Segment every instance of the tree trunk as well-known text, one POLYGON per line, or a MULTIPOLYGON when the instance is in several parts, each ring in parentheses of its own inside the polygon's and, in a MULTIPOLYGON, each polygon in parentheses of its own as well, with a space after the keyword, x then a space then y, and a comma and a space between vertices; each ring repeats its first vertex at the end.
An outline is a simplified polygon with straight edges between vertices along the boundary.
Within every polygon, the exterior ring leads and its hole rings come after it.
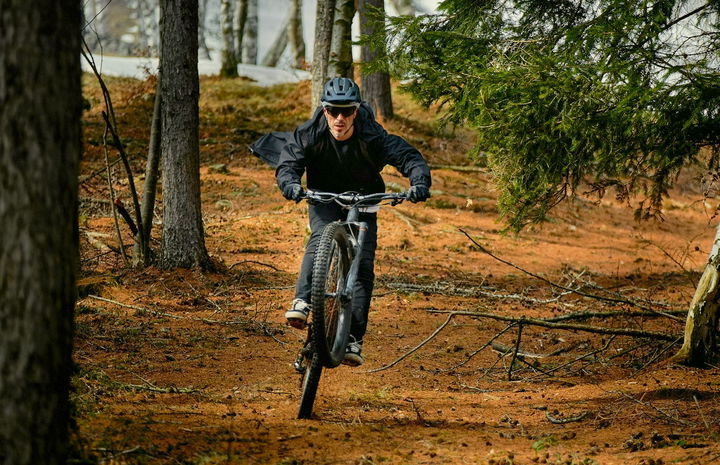
POLYGON ((237 65, 238 65, 236 49, 234 48, 233 13, 232 4, 231 0, 221 0, 221 23, 223 42, 223 49, 221 63, 220 75, 224 77, 238 77, 237 65))
POLYGON ((161 0, 162 15, 161 60, 160 82, 162 100, 161 113, 162 138, 161 142, 163 191, 163 229, 160 265, 164 268, 180 267, 185 268, 199 267, 206 268, 210 263, 205 246, 200 197, 199 154, 199 115, 198 110, 199 84, 197 60, 198 56, 197 38, 198 8, 197 0, 161 0))
POLYGON ((305 44, 303 35, 302 18, 302 0, 291 0, 291 4, 290 17, 288 27, 288 39, 290 50, 292 63, 294 67, 300 69, 305 65, 305 44))
POLYGON ((691 366, 702 367, 709 363, 715 363, 719 357, 717 336, 720 313, 720 270, 720 225, 718 227, 712 249, 708 260, 695 292, 687 317, 683 345, 676 355, 671 358, 673 362, 680 363, 691 366))
POLYGON ((143 194, 141 216, 143 220, 142 229, 138 234, 142 234, 142 238, 135 241, 134 250, 135 263, 146 267, 151 264, 151 256, 150 241, 151 235, 158 176, 159 174, 158 170, 160 158, 161 124, 161 103, 160 80, 158 76, 150 136, 148 155, 146 166, 143 194))
POLYGON ((7 0, 2 2, 0 20, 0 160, 0 327, 0 463, 17 465, 65 465, 68 451, 69 391, 72 362, 73 317, 78 265, 78 170, 81 146, 80 2, 75 0, 7 0))
POLYGON ((251 64, 257 64, 257 48, 258 26, 258 0, 247 0, 247 13, 244 30, 243 39, 243 46, 242 63, 251 64))
POLYGON ((323 86, 328 79, 327 71, 329 58, 332 35, 335 5, 336 0, 317 0, 316 19, 315 26, 312 71, 311 104, 311 114, 319 104, 323 86))
MULTIPOLYGON (((394 115, 391 94, 391 90, 389 74, 385 72, 377 72, 369 73, 362 72, 361 85, 364 99, 373 109, 378 119, 391 119, 394 115)), ((375 27, 369 22, 367 17, 368 7, 378 8, 382 10, 384 6, 383 0, 361 0, 359 10, 362 35, 371 35, 375 33, 375 27)), ((361 50, 361 61, 364 63, 372 62, 378 58, 384 56, 386 52, 384 47, 380 50, 374 49, 364 45, 361 50)))
POLYGON ((235 9, 233 21, 234 39, 234 49, 236 52, 238 61, 242 61, 243 40, 245 25, 247 18, 247 0, 237 0, 237 4, 235 9))
POLYGON ((274 67, 277 65, 288 44, 288 32, 289 20, 288 18, 280 29, 276 38, 267 54, 263 59, 261 63, 263 66, 274 67))
POLYGON ((198 36, 199 46, 199 50, 202 55, 204 59, 210 60, 211 56, 206 41, 206 30, 207 8, 207 0, 199 0, 198 36))
POLYGON ((353 18, 355 14, 355 4, 354 0, 336 0, 333 29, 332 33, 331 46, 328 68, 328 78, 339 77, 346 77, 353 78, 353 66, 351 29, 353 18))

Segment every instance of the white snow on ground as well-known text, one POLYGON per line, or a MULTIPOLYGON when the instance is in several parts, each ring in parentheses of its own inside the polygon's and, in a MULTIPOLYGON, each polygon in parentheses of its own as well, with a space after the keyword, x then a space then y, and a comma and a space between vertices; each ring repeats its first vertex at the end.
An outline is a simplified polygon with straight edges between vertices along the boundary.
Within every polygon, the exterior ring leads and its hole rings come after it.
MULTIPOLYGON (((96 65, 100 73, 105 75, 145 79, 151 74, 157 74, 158 64, 158 58, 136 57, 95 56, 96 65)), ((292 69, 284 69, 242 64, 238 66, 238 75, 253 79, 259 86, 269 86, 277 84, 298 82, 310 78, 310 72, 292 69)), ((199 75, 218 75, 220 68, 220 60, 204 60, 200 59, 198 65, 199 75)), ((91 68, 83 57, 82 64, 84 71, 92 72, 91 68)))

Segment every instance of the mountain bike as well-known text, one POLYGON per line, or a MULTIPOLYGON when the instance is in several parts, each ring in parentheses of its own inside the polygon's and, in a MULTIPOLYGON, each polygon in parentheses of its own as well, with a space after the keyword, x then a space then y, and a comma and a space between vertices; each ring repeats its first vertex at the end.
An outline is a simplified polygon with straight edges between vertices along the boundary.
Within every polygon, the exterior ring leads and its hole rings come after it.
POLYGON ((407 198, 406 193, 383 193, 362 195, 350 191, 341 194, 313 191, 306 191, 305 200, 321 203, 335 202, 348 211, 346 220, 329 223, 324 228, 318 243, 313 264, 310 306, 310 321, 306 340, 294 364, 296 371, 301 374, 301 395, 298 418, 310 418, 323 368, 334 368, 342 363, 348 342, 351 320, 351 308, 360 262, 360 256, 368 225, 358 219, 362 208, 380 205, 397 205, 407 198))

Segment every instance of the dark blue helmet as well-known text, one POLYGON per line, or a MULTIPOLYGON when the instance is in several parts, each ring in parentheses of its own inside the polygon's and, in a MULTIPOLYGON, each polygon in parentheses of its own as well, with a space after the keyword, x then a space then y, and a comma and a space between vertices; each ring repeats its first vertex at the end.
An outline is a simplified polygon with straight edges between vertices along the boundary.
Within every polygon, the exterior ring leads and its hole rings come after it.
POLYGON ((321 102, 324 104, 340 105, 359 104, 361 101, 360 89, 354 81, 348 78, 339 77, 341 78, 334 78, 327 82, 324 86, 321 98, 321 102))

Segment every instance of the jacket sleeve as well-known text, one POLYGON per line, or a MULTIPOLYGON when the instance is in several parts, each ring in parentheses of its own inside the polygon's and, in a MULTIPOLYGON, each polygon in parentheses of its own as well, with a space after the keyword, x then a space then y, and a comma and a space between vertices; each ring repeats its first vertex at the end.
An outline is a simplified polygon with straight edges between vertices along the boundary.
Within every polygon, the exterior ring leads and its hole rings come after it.
POLYGON ((402 138, 396 135, 390 134, 383 130, 383 141, 384 163, 389 164, 397 168, 405 177, 409 178, 411 185, 424 185, 429 188, 432 183, 430 169, 427 163, 419 151, 402 138))
POLYGON ((301 125, 288 137, 285 145, 282 149, 279 156, 278 165, 276 169, 276 180, 277 184, 281 190, 289 184, 295 183, 299 184, 306 169, 306 157, 307 149, 312 146, 316 139, 317 135, 323 128, 322 108, 318 106, 312 118, 301 125))
POLYGON ((287 184, 300 183, 306 167, 305 152, 306 145, 303 137, 302 128, 297 128, 287 139, 287 141, 280 153, 275 175, 277 184, 282 191, 287 184))

